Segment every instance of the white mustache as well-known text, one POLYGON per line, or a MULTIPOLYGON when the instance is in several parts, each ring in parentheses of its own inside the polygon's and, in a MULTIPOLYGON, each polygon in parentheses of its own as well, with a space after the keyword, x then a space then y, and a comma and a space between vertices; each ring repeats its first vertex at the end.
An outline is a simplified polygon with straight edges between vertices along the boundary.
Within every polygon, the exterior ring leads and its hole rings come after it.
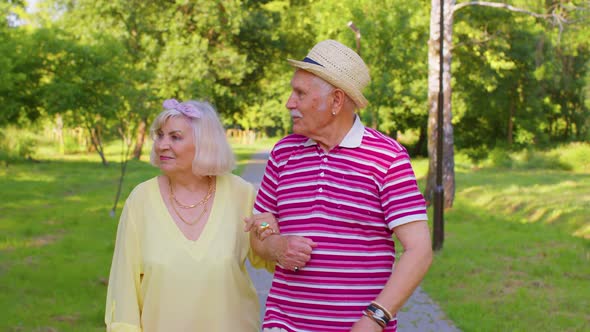
POLYGON ((303 116, 300 111, 299 111, 295 109, 296 110, 290 110, 290 113, 292 118, 297 117, 303 117, 303 116))

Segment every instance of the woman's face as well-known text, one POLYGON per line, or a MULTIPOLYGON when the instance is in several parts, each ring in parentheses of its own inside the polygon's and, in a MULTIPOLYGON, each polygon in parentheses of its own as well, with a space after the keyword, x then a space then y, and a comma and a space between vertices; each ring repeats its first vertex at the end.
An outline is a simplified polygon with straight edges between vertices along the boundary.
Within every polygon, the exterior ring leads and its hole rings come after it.
POLYGON ((195 141, 193 131, 188 119, 183 116, 169 118, 156 133, 154 144, 154 150, 156 154, 156 158, 159 164, 159 168, 166 174, 175 173, 192 172, 192 165, 195 154, 195 141))

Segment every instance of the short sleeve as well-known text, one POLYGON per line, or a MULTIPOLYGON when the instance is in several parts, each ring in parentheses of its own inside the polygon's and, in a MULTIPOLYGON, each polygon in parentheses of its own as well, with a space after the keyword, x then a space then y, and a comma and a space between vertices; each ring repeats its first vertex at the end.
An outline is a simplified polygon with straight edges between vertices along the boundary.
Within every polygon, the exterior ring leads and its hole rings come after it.
POLYGON ((405 152, 397 154, 391 165, 389 167, 385 176, 381 191, 381 203, 387 225, 391 229, 409 222, 428 220, 424 198, 419 190, 415 176, 410 161, 409 155, 405 152))
POLYGON ((276 195, 278 180, 278 170, 279 168, 275 160, 274 150, 270 155, 265 170, 254 205, 254 213, 260 213, 269 212, 277 216, 278 212, 276 195))

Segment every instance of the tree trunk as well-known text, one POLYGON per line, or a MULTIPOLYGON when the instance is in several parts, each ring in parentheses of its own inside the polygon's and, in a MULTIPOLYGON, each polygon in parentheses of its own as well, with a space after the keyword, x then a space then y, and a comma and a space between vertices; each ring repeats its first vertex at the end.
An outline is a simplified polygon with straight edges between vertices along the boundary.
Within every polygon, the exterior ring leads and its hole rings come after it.
MULTIPOLYGON (((453 11, 455 0, 446 0, 444 8, 443 55, 443 140, 443 176, 444 198, 444 207, 449 208, 453 206, 455 191, 454 152, 454 145, 451 106, 451 62, 453 11)), ((425 197, 428 203, 432 202, 436 185, 437 145, 437 118, 439 83, 439 39, 441 35, 439 18, 440 12, 440 0, 431 0, 430 33, 428 60, 429 65, 428 80, 428 103, 429 107, 428 126, 428 145, 429 165, 425 197)))
POLYGON ((453 205, 455 190, 454 155, 452 118, 451 107, 451 59, 453 19, 454 13, 463 8, 470 6, 483 6, 503 9, 528 15, 538 18, 547 19, 562 22, 563 18, 554 11, 549 14, 540 14, 503 3, 484 1, 467 1, 456 4, 455 0, 435 0, 431 0, 430 32, 428 60, 429 64, 428 83, 428 103, 429 107, 428 128, 428 145, 429 165, 425 197, 428 203, 432 201, 436 185, 437 126, 437 121, 439 66, 439 39, 441 35, 440 26, 440 7, 441 1, 444 3, 444 18, 442 35, 444 39, 443 50, 443 138, 443 171, 444 207, 449 209, 453 205))
POLYGON ((513 128, 514 124, 513 120, 515 116, 515 101, 513 100, 510 104, 510 110, 508 118, 507 139, 507 143, 509 147, 511 147, 513 143, 513 128))
POLYGON ((147 125, 147 119, 143 117, 140 121, 137 133, 135 145, 133 152, 133 159, 140 160, 142 152, 143 145, 145 141, 147 125))
POLYGON ((101 159, 103 166, 107 166, 108 164, 104 152, 100 133, 96 128, 91 126, 87 124, 87 128, 89 132, 91 143, 94 148, 99 155, 101 159))
POLYGON ((63 130, 63 121, 62 117, 60 113, 56 113, 56 131, 59 147, 59 151, 61 155, 65 155, 65 146, 63 130))

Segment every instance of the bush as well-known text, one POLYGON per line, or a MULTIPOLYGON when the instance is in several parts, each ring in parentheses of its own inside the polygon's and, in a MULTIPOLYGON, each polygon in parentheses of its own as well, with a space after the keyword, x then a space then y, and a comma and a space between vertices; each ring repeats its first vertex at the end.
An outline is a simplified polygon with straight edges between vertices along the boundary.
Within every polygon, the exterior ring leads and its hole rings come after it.
POLYGON ((464 149, 461 151, 476 165, 483 161, 488 157, 488 148, 485 146, 481 146, 479 147, 475 147, 464 149))
POLYGON ((465 167, 481 166, 484 167, 493 167, 509 169, 535 169, 560 170, 582 172, 590 172, 590 143, 582 142, 578 142, 568 144, 560 145, 548 150, 544 150, 531 148, 518 151, 511 151, 509 148, 497 146, 489 152, 485 147, 464 149, 459 151, 455 154, 456 160, 456 165, 461 164, 465 167), (473 165, 468 165, 470 161, 473 165))
POLYGON ((555 158, 559 159, 561 163, 568 165, 572 170, 581 171, 590 171, 590 143, 578 142, 559 146, 550 151, 549 154, 555 158))
POLYGON ((38 141, 37 137, 32 132, 19 130, 14 127, 0 128, 0 160, 9 161, 32 159, 37 147, 38 141))
POLYGON ((491 166, 501 168, 511 168, 513 165, 513 161, 508 150, 499 147, 495 147, 490 153, 488 158, 488 162, 491 166))
POLYGON ((516 165, 516 168, 527 169, 537 169, 560 170, 564 170, 568 171, 572 170, 572 166, 569 164, 563 162, 556 156, 546 152, 537 151, 530 149, 523 151, 516 165))

